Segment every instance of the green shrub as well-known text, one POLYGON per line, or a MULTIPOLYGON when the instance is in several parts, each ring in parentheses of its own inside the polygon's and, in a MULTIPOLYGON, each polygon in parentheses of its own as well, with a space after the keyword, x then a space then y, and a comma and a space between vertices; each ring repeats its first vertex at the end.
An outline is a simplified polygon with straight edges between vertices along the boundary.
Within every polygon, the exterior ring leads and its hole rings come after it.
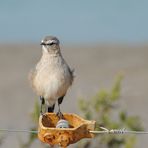
MULTIPOLYGON (((121 110, 119 107, 119 103, 121 87, 122 76, 118 76, 112 88, 109 92, 106 90, 101 90, 95 95, 92 98, 88 99, 81 98, 79 101, 79 106, 82 116, 86 119, 90 120, 94 120, 98 123, 95 130, 101 130, 99 127, 101 126, 110 129, 118 129, 125 128, 131 130, 142 130, 141 121, 140 123, 139 117, 135 116, 129 116, 126 111, 121 110)), ((77 148, 81 147, 85 148, 92 147, 93 144, 93 148, 98 148, 98 146, 101 148, 129 148, 133 148, 136 141, 136 137, 132 135, 110 135, 104 134, 106 135, 96 135, 94 141, 93 139, 80 141, 78 145, 77 144, 77 148)))

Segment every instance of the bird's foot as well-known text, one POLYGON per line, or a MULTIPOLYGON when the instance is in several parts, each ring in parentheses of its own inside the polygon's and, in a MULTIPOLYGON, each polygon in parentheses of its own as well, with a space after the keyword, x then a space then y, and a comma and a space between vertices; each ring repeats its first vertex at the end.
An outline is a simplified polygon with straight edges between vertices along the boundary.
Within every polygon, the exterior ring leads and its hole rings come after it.
POLYGON ((61 111, 59 111, 55 114, 57 115, 59 119, 63 119, 64 117, 61 111))
POLYGON ((41 111, 40 110, 40 115, 43 116, 45 114, 41 111))

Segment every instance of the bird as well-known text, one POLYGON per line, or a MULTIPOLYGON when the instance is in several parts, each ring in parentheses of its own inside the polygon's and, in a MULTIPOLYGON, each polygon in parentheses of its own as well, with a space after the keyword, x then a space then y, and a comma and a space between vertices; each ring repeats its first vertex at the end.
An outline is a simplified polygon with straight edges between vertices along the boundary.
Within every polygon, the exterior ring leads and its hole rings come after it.
POLYGON ((36 66, 34 68, 30 73, 30 78, 31 84, 33 89, 40 98, 41 102, 41 107, 40 111, 42 115, 43 113, 43 104, 47 105, 47 109, 49 109, 44 112, 54 112, 54 110, 56 102, 58 102, 58 110, 57 115, 60 117, 64 116, 61 112, 60 107, 66 94, 68 89, 72 85, 74 77, 74 72, 75 71, 70 68, 65 60, 62 55, 60 47, 60 42, 58 38, 54 36, 46 36, 41 40, 42 54, 40 59, 36 66))

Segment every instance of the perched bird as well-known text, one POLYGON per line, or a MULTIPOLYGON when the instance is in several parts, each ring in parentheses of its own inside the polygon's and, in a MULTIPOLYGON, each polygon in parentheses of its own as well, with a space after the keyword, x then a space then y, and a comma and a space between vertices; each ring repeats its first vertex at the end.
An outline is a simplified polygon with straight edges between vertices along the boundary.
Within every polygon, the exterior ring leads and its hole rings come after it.
POLYGON ((41 41, 42 51, 42 55, 40 60, 37 64, 34 70, 32 70, 30 75, 32 86, 36 93, 40 96, 41 102, 41 113, 43 113, 42 108, 43 104, 46 104, 48 107, 48 112, 53 112, 54 110, 55 104, 57 100, 58 102, 59 110, 57 114, 60 116, 62 114, 60 110, 60 104, 62 103, 64 96, 65 96, 68 89, 72 84, 74 76, 73 75, 73 70, 70 69, 63 57, 60 50, 60 43, 58 39, 56 37, 52 36, 47 36, 41 41))

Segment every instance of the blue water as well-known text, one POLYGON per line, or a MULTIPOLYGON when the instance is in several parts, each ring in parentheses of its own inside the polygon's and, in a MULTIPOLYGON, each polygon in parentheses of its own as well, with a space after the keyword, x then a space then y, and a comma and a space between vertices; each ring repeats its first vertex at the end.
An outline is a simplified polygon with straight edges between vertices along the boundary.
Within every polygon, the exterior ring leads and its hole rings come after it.
POLYGON ((135 42, 133 43, 142 42, 148 42, 148 0, 72 0, 24 0, 0 0, 0 42, 39 42, 43 36, 50 34, 58 36, 63 42, 74 43, 80 43, 107 42, 135 42))

